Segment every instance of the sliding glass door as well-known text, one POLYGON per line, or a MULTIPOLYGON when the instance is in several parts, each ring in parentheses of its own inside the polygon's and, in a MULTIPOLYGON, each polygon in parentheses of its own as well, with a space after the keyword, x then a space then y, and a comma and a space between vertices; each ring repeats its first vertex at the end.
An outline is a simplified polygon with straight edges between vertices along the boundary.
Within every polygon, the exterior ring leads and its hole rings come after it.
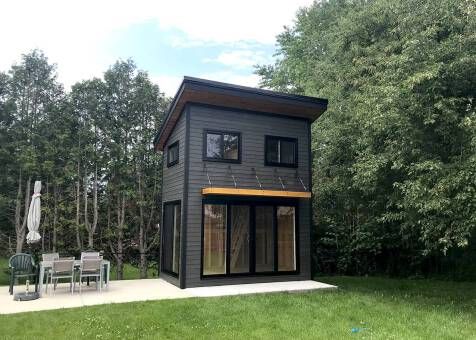
POLYGON ((180 243, 181 221, 181 206, 180 201, 176 201, 164 203, 162 238, 162 271, 167 272, 175 276, 178 276, 180 264, 180 243))
POLYGON ((294 204, 250 203, 227 201, 223 201, 216 203, 204 203, 203 208, 202 269, 202 276, 226 275, 267 274, 289 273, 298 271, 297 259, 296 208, 294 204))
POLYGON ((227 253, 226 248, 227 237, 226 222, 227 218, 226 209, 226 205, 209 204, 205 204, 204 207, 203 253, 203 275, 211 275, 226 274, 226 259, 227 253))

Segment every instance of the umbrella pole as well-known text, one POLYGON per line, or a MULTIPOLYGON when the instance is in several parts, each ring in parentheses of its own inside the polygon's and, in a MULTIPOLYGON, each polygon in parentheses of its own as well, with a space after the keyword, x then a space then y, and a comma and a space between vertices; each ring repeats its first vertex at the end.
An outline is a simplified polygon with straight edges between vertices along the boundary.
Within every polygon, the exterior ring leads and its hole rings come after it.
POLYGON ((34 245, 39 243, 37 242, 33 243, 29 243, 28 245, 29 245, 30 256, 31 254, 33 258, 36 266, 36 271, 37 273, 35 281, 35 292, 38 292, 39 276, 39 264, 40 260, 39 247, 37 247, 34 245))

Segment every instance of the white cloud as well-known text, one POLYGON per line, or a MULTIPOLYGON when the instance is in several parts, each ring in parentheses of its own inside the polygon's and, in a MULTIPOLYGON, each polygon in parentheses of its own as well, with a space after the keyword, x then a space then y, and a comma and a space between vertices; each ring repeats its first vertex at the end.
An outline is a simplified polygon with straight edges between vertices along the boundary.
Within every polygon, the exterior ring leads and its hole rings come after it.
POLYGON ((271 62, 270 58, 262 51, 246 50, 237 50, 233 51, 229 51, 220 53, 216 58, 207 58, 203 61, 208 62, 216 62, 222 64, 226 66, 234 67, 243 69, 244 68, 248 68, 258 64, 265 64, 271 62))
POLYGON ((299 7, 311 5, 312 0, 250 0, 228 1, 218 0, 184 1, 178 1, 156 4, 153 10, 160 26, 164 28, 177 28, 184 32, 192 40, 226 43, 226 42, 251 41, 262 43, 274 43, 276 35, 282 31, 284 25, 290 25, 299 7))
POLYGON ((259 76, 255 74, 243 75, 235 73, 231 71, 222 71, 218 72, 205 73, 197 75, 197 77, 212 80, 240 85, 253 87, 257 87, 259 82, 259 76))
MULTIPOLYGON (((0 28, 1 36, 0 70, 7 70, 14 61, 18 61, 20 54, 34 48, 42 48, 53 63, 57 63, 61 81, 68 85, 82 79, 100 75, 116 58, 110 50, 114 33, 135 24, 153 21, 162 28, 180 30, 186 38, 175 43, 189 46, 193 44, 214 44, 252 42, 269 44, 275 42, 275 36, 281 32, 284 25, 290 25, 298 8, 311 4, 313 0, 245 0, 233 1, 213 0, 191 1, 181 0, 167 1, 135 0, 134 2, 122 0, 85 0, 76 2, 60 0, 17 0, 0 2, 0 28)), ((224 55, 222 61, 233 64, 233 55, 224 55)))
MULTIPOLYGON (((238 74, 232 71, 218 71, 220 72, 215 72, 196 74, 187 74, 190 76, 194 76, 200 78, 222 82, 229 83, 246 86, 254 87, 258 87, 259 77, 254 74, 246 75, 238 74)), ((152 81, 158 84, 161 92, 164 92, 167 96, 174 97, 184 77, 178 76, 155 76, 151 75, 150 77, 152 81)))
POLYGON ((164 76, 159 75, 157 76, 150 76, 151 80, 159 85, 160 89, 160 91, 164 93, 168 96, 174 96, 176 93, 183 79, 183 77, 179 76, 164 76))

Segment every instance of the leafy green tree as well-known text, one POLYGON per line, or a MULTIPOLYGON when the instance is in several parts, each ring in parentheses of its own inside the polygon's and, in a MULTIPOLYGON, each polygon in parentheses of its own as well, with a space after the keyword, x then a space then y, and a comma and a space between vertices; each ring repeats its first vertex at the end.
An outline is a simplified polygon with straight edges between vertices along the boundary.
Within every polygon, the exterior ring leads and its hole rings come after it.
POLYGON ((66 94, 56 79, 55 66, 50 64, 41 51, 35 50, 23 56, 20 64, 14 65, 9 73, 0 73, 0 163, 0 206, 5 208, 0 210, 0 245, 5 248, 10 247, 9 236, 16 233, 16 251, 22 250, 26 232, 26 219, 31 193, 31 180, 42 179, 42 220, 40 225, 42 236, 42 250, 76 253, 85 248, 110 249, 110 253, 116 260, 118 278, 122 278, 124 260, 131 260, 130 254, 137 254, 142 278, 147 276, 148 259, 147 254, 154 251, 158 245, 158 223, 160 216, 158 200, 161 188, 161 157, 152 148, 152 139, 158 129, 169 101, 149 79, 147 73, 138 70, 131 60, 118 62, 106 72, 103 79, 94 78, 74 84, 70 93, 66 94))
MULTIPOLYGON (((11 164, 13 161, 10 147, 13 143, 13 136, 11 128, 13 123, 13 104, 10 98, 9 91, 9 86, 11 79, 8 73, 0 72, 0 160, 0 164, 11 164)), ((0 172, 0 252, 12 249, 11 235, 15 233, 11 220, 11 216, 10 212, 13 201, 10 193, 15 190, 14 179, 16 176, 12 173, 13 169, 5 167, 0 172)))
POLYGON ((148 259, 147 255, 153 249, 158 246, 159 234, 157 226, 160 219, 160 211, 158 210, 162 177, 162 157, 155 152, 152 141, 161 124, 163 115, 169 103, 160 92, 159 87, 151 82, 146 73, 138 72, 134 79, 134 92, 131 111, 135 113, 136 122, 132 137, 132 156, 135 167, 135 188, 133 197, 135 204, 134 223, 138 237, 138 247, 140 256, 139 265, 141 278, 147 278, 148 259))
POLYGON ((62 86, 56 80, 55 65, 49 64, 47 59, 42 52, 35 50, 22 56, 21 64, 12 66, 10 73, 11 78, 8 85, 9 101, 12 106, 12 114, 13 120, 10 127, 11 143, 5 146, 12 154, 12 161, 5 166, 10 168, 16 175, 17 194, 15 200, 15 215, 14 222, 16 234, 16 251, 21 252, 25 240, 27 216, 31 192, 31 182, 33 177, 38 176, 41 172, 39 158, 42 152, 40 146, 45 144, 43 138, 42 123, 50 111, 54 110, 63 96, 62 86))
POLYGON ((312 150, 314 159, 314 219, 316 223, 316 260, 321 270, 361 273, 378 270, 392 273, 421 270, 426 258, 446 253, 449 249, 467 247, 476 224, 476 167, 474 90, 476 82, 475 4, 470 1, 385 0, 355 1, 332 0, 316 3, 298 13, 295 26, 287 29, 278 37, 279 49, 276 64, 259 67, 257 71, 262 79, 262 85, 284 91, 329 98, 329 109, 313 126, 312 150))
POLYGON ((107 109, 105 113, 106 125, 104 146, 107 150, 107 171, 106 175, 108 200, 116 221, 110 224, 109 233, 109 243, 111 251, 116 260, 117 268, 117 277, 122 279, 124 258, 126 251, 133 245, 138 244, 140 255, 141 276, 145 278, 147 265, 146 253, 154 246, 158 230, 153 228, 160 219, 157 209, 157 198, 160 194, 161 174, 158 170, 162 161, 151 147, 152 136, 157 130, 166 105, 165 100, 158 87, 150 82, 146 73, 137 71, 136 65, 130 60, 117 62, 104 74, 107 109), (149 238, 152 231, 153 236, 149 238))
POLYGON ((76 217, 77 243, 81 248, 81 243, 79 233, 81 226, 86 230, 88 237, 87 248, 94 249, 94 235, 97 229, 99 214, 99 205, 98 194, 99 188, 105 169, 104 145, 105 131, 107 131, 106 123, 104 117, 106 114, 106 100, 105 85, 101 79, 94 79, 81 82, 74 85, 70 96, 74 115, 77 119, 76 142, 74 147, 77 167, 76 182, 76 217), (83 189, 83 223, 80 224, 80 200, 81 181, 83 189))

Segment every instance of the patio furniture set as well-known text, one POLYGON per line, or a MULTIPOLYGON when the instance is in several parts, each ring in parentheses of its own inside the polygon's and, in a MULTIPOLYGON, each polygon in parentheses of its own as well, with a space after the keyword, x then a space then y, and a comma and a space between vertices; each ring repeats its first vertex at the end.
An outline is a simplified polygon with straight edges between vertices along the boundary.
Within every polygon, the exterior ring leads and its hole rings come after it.
POLYGON ((79 291, 81 295, 83 281, 86 280, 88 286, 91 279, 95 281, 97 290, 101 291, 104 286, 107 287, 109 281, 110 265, 110 261, 104 259, 100 252, 87 251, 81 253, 81 259, 76 259, 73 257, 60 257, 58 253, 54 253, 42 254, 42 261, 40 261, 39 266, 36 265, 32 255, 28 254, 17 254, 12 256, 9 261, 10 275, 10 287, 9 291, 12 296, 14 283, 17 278, 34 278, 35 288, 41 298, 43 290, 43 285, 46 278, 46 283, 45 292, 48 293, 48 288, 50 284, 55 292, 59 280, 66 280, 70 282, 69 290, 74 293, 77 279, 79 282, 79 291))

